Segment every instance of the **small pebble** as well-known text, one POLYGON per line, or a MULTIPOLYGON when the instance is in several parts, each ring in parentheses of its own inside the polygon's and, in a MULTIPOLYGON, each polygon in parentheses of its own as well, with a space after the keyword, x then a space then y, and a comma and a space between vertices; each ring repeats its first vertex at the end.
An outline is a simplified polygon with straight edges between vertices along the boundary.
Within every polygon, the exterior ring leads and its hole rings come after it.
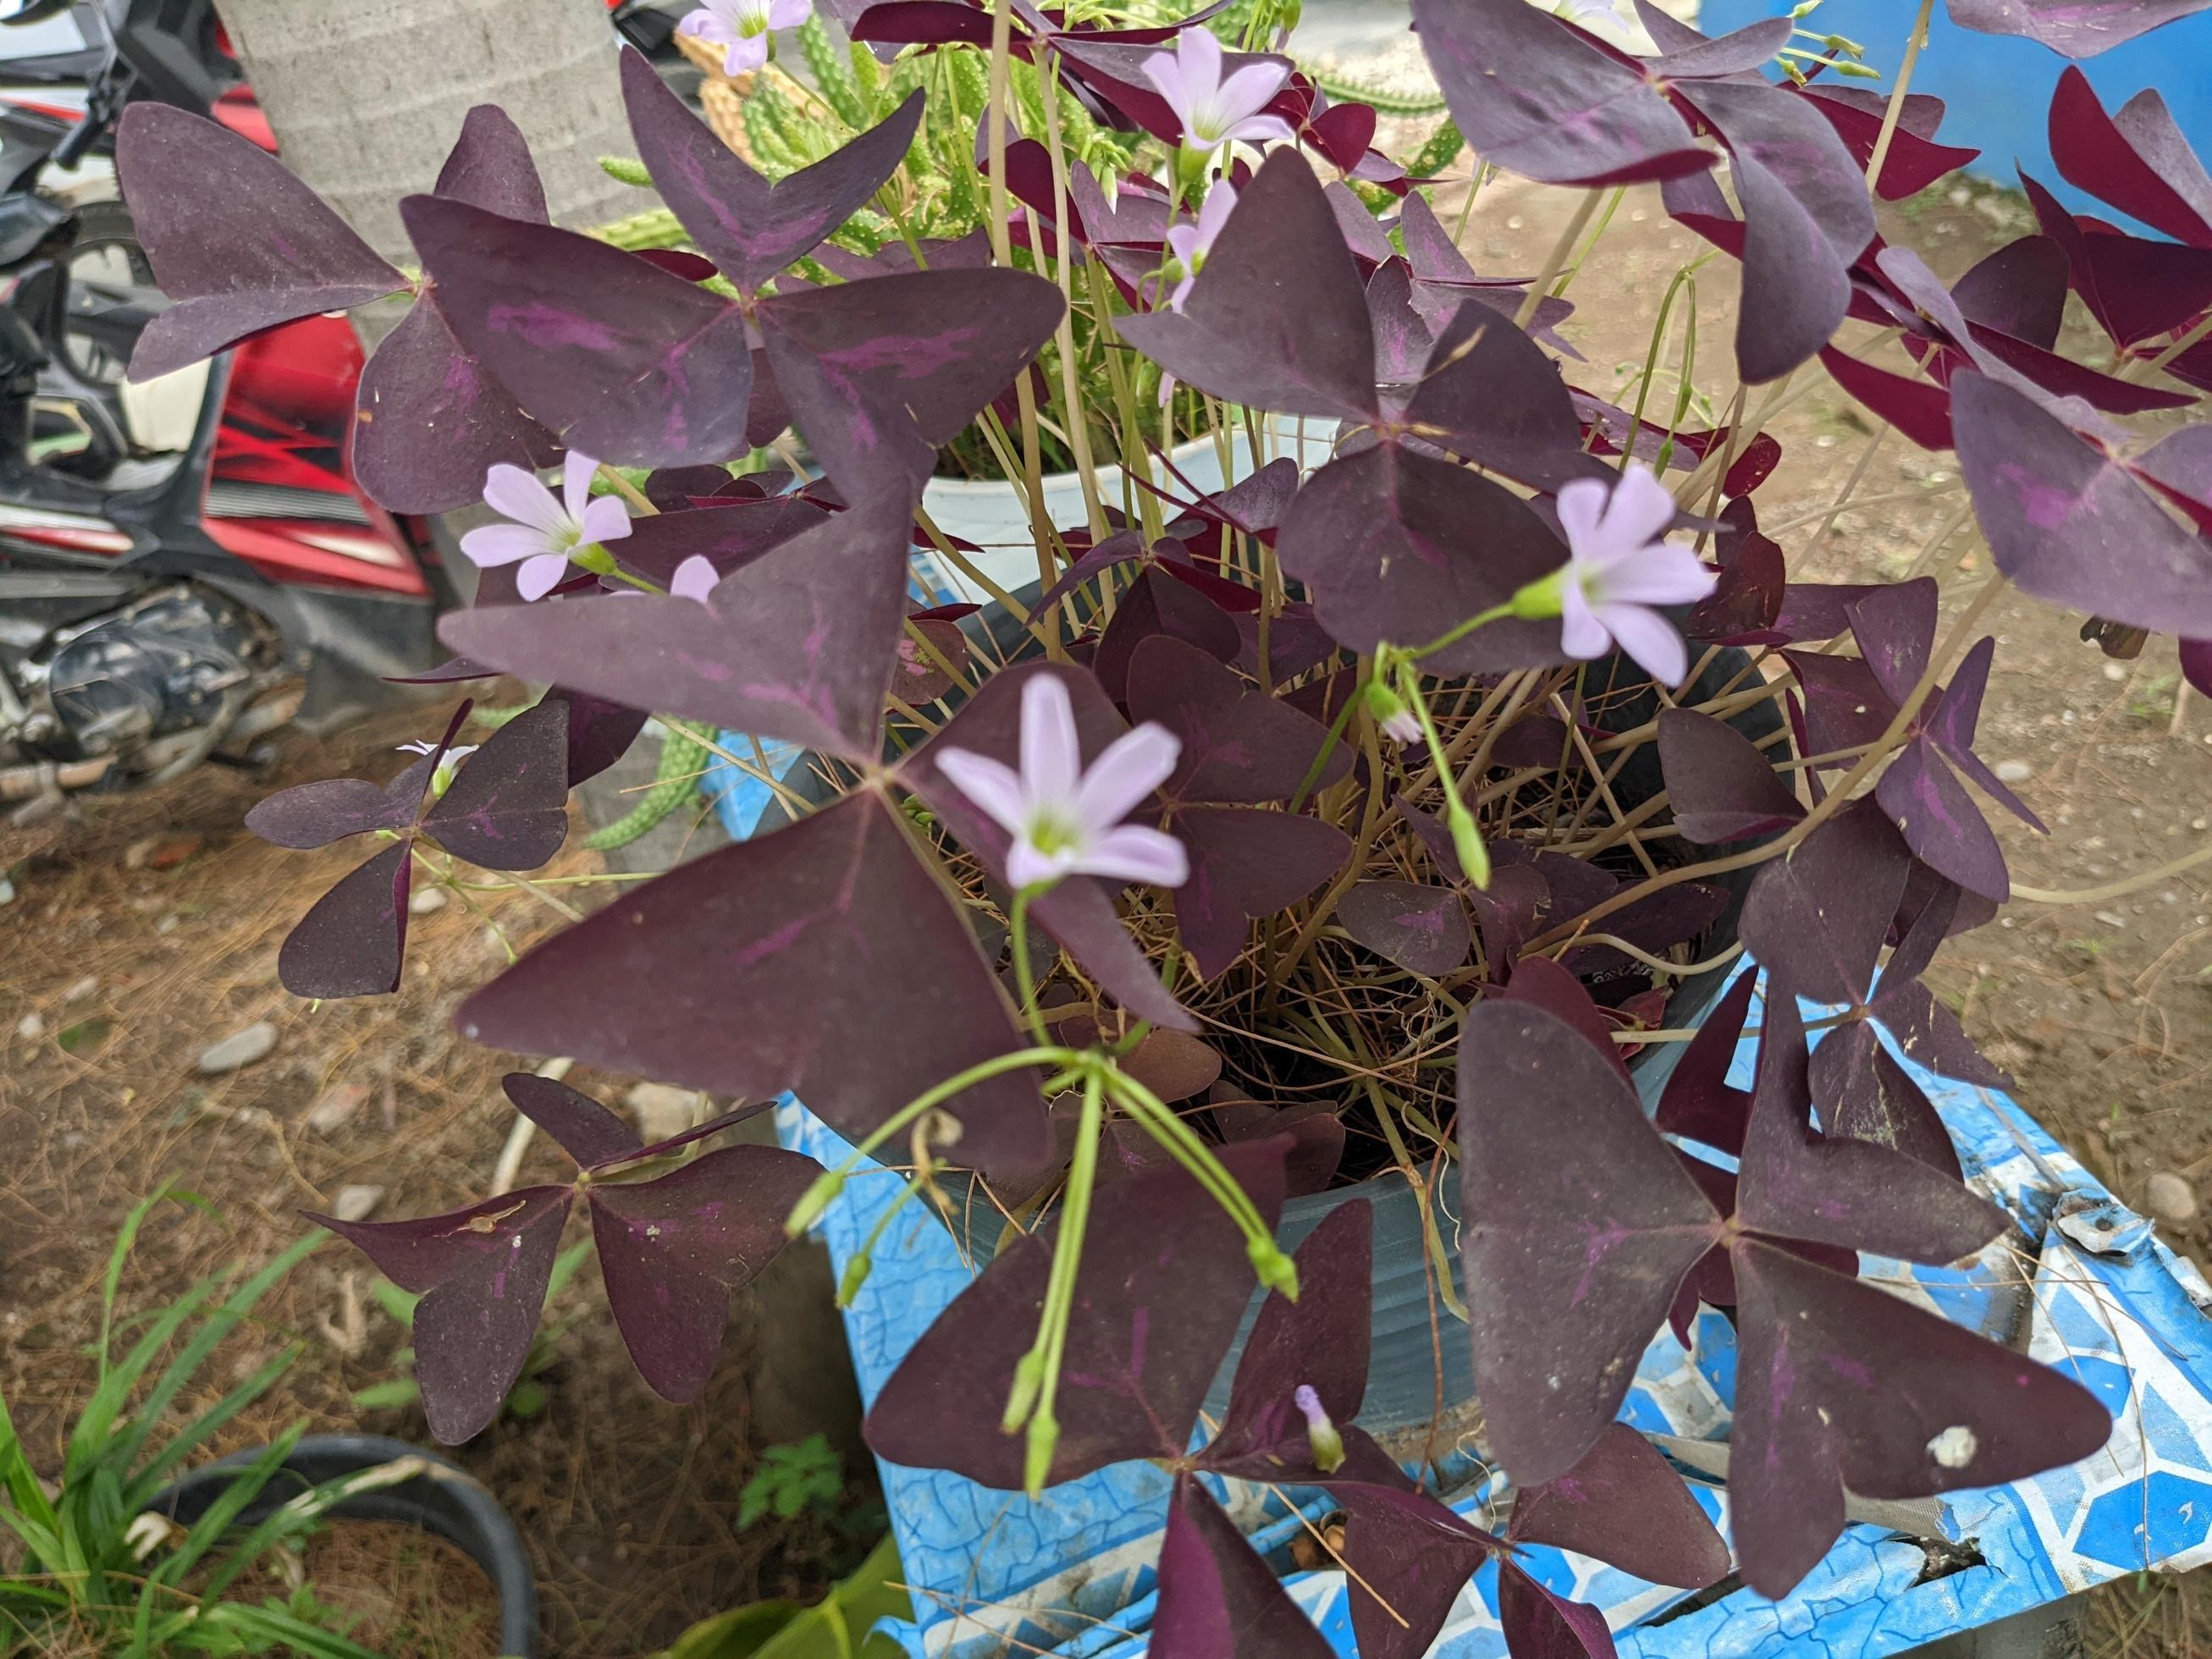
POLYGON ((367 1100, 368 1091, 366 1085, 356 1083, 343 1083, 332 1086, 307 1113, 304 1121, 307 1127, 319 1133, 331 1133, 349 1120, 367 1100))
POLYGON ((431 915, 443 908, 447 902, 447 895, 442 888, 428 887, 414 891, 409 901, 410 914, 417 916, 431 915))
POLYGON ((2199 1206, 2191 1183, 2176 1173, 2161 1171, 2149 1176, 2146 1189, 2146 1202, 2149 1213, 2159 1220, 2178 1224, 2195 1218, 2199 1206))
POLYGON ((2124 665, 2116 662, 2107 662, 2103 668, 2104 677, 2109 681, 2117 683, 2123 682, 2127 678, 2129 671, 2124 665))
POLYGON ((2109 927, 2122 927, 2127 926, 2127 918, 2120 912, 2111 910, 2100 910, 2094 913, 2094 920, 2109 927))
POLYGON ((215 1075, 232 1072, 264 1058, 275 1047, 278 1032, 272 1022, 260 1021, 242 1029, 202 1051, 197 1066, 202 1074, 215 1075))
POLYGON ((17 1036, 25 1041, 36 1041, 43 1036, 46 1030, 46 1022, 41 1015, 34 1012, 25 1014, 18 1022, 15 1030, 17 1036))
POLYGON ((624 1095, 624 1103, 632 1114, 641 1135, 649 1143, 672 1137, 694 1127, 699 1098, 697 1092, 659 1083, 645 1082, 632 1086, 624 1095))
POLYGON ((345 1185, 339 1189, 332 1204, 331 1213, 336 1219, 344 1222, 356 1222, 365 1219, 374 1209, 384 1195, 385 1188, 375 1185, 345 1185))
POLYGON ((1998 763, 1993 769, 1999 781, 2009 784, 2020 784, 2029 781, 2033 776, 2033 769, 2029 763, 2017 759, 2007 759, 1998 763))
POLYGON ((75 982, 64 993, 62 1000, 64 1004, 72 1005, 84 1000, 94 995, 99 988, 99 981, 96 975, 88 975, 75 982))

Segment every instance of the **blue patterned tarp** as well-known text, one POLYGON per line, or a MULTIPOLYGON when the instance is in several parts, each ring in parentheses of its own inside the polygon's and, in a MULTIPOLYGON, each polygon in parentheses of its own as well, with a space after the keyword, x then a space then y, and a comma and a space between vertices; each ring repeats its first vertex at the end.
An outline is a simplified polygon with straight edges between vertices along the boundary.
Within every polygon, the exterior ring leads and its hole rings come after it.
MULTIPOLYGON (((2089 1462, 2007 1487, 1953 1493, 1940 1501, 1941 1529, 1954 1548, 1936 1550, 1878 1524, 1855 1524, 1795 1593, 1776 1603, 1742 1589, 1705 1605, 1583 1558, 1534 1551, 1541 1577, 1606 1610, 1624 1659, 1878 1659, 2143 1569, 2179 1571, 2212 1559, 2212 1290, 2005 1095, 1940 1079, 1905 1060, 1950 1127, 1969 1179, 2012 1214, 2018 1229, 1968 1264, 1936 1270, 1868 1260, 1865 1271, 1907 1297, 2006 1339, 2026 1328, 2033 1354, 2067 1370, 2108 1400, 2117 1419, 2109 1446, 2089 1462)), ((1074 1659, 1137 1659, 1144 1651, 1168 1479, 1151 1465, 1123 1465, 1051 1490, 1037 1501, 980 1487, 954 1474, 883 1465, 884 1486, 916 1614, 892 1632, 917 1659, 965 1659, 1035 1651, 1074 1659)), ((915 1339, 974 1276, 947 1231, 917 1206, 890 1226, 846 1326, 863 1395, 871 1401, 915 1339)), ((1726 1320, 1706 1311, 1686 1352, 1665 1333, 1648 1350, 1624 1415, 1647 1432, 1725 1442, 1734 1384, 1734 1342, 1726 1320)), ((1304 1523, 1264 1490, 1228 1492, 1231 1511, 1286 1570, 1286 1583, 1340 1653, 1354 1653, 1342 1574, 1288 1571, 1288 1543, 1304 1523)), ((1431 1659, 1491 1659, 1504 1654, 1489 1569, 1464 1593, 1431 1659)), ((838 1271, 902 1184, 882 1170, 856 1176, 821 1226, 838 1271)), ((848 1145, 794 1101, 777 1115, 784 1142, 829 1163, 845 1157, 848 1145)), ((720 803, 732 834, 749 833, 767 792, 743 779, 720 803)), ((1452 1501, 1479 1521, 1491 1493, 1477 1483, 1452 1501)), ((1697 1484, 1700 1501, 1724 1517, 1725 1486, 1697 1484)), ((1750 1042, 1737 1054, 1734 1081, 1749 1084, 1750 1042)))

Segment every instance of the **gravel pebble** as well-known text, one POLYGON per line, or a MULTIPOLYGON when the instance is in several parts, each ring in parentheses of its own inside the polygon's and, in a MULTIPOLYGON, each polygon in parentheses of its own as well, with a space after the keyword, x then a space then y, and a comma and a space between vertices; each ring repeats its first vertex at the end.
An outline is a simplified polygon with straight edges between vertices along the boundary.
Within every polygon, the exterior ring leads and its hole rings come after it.
POLYGON ((242 1029, 202 1051, 197 1066, 203 1074, 215 1075, 230 1073, 264 1058, 275 1047, 278 1032, 272 1022, 260 1021, 242 1029))
POLYGON ((410 915, 417 916, 428 915, 441 909, 447 902, 447 895, 442 888, 427 887, 415 891, 410 897, 408 906, 410 915))
POLYGON ((346 1185, 338 1189, 331 1212, 336 1219, 346 1222, 356 1222, 365 1219, 382 1200, 386 1188, 374 1185, 346 1185))
POLYGON ((18 1037, 26 1041, 35 1041, 45 1034, 46 1022, 41 1015, 34 1012, 24 1014, 15 1028, 18 1037))
POLYGON ((2196 1218, 2199 1206, 2191 1184, 2179 1175, 2164 1170, 2149 1176, 2146 1189, 2146 1203, 2150 1214, 2159 1220, 2172 1224, 2185 1223, 2196 1218))
POLYGON ((2028 781, 2033 776, 2033 768, 2027 762, 2017 759, 2006 759, 1997 763, 1993 769, 1999 781, 2009 784, 2018 784, 2028 781))

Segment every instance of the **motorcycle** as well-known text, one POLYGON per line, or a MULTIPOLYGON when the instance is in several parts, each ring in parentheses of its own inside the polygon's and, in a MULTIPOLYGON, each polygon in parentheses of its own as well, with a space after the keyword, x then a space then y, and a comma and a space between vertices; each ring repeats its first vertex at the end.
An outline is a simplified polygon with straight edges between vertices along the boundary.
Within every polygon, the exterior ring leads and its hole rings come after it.
POLYGON ((53 179, 112 146, 114 124, 128 101, 151 97, 211 116, 272 151, 275 143, 229 57, 208 0, 0 0, 0 816, 50 809, 70 792, 158 785, 208 761, 252 763, 279 726, 326 730, 393 697, 391 683, 444 660, 433 631, 437 613, 458 602, 436 524, 387 514, 351 478, 347 450, 363 351, 343 317, 313 316, 269 331, 207 363, 137 386, 123 379, 137 335, 163 305, 121 202, 98 179, 68 185, 53 179))

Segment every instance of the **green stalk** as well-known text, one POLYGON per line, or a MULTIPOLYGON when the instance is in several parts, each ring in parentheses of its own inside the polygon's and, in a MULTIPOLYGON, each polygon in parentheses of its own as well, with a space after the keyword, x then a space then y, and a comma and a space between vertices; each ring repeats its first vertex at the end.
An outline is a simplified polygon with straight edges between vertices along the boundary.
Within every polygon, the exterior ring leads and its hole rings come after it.
POLYGON ((1261 1283, 1295 1301, 1298 1291, 1295 1265, 1280 1249, 1254 1202, 1201 1139, 1148 1088, 1116 1067, 1107 1073, 1107 1083, 1115 1099, 1222 1206, 1246 1237, 1248 1255, 1261 1283))
POLYGON ((1098 1148, 1103 1128, 1103 1073, 1095 1066, 1086 1071, 1083 1103, 1036 1342, 1019 1363, 1001 1425, 1008 1434, 1026 1424, 1024 1486, 1032 1498, 1042 1492, 1060 1431, 1054 1409, 1097 1166, 1098 1148))

